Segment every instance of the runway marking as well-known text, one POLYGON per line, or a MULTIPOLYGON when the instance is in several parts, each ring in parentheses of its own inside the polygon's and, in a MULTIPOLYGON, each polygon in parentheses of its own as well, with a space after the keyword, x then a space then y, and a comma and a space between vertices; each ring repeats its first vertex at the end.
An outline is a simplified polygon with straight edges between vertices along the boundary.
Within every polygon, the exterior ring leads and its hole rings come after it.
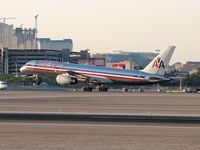
POLYGON ((132 97, 132 95, 104 95, 106 96, 102 95, 88 95, 90 96, 86 95, 77 95, 74 91, 74 95, 68 95, 70 96, 66 95, 60 95, 62 96, 58 95, 54 95, 42 96, 34 96, 36 95, 32 96, 24 96, 8 97, 0 97, 0 99, 4 100, 5 99, 13 99, 11 100, 16 99, 32 99, 47 98, 81 98, 85 97, 83 98, 92 97, 96 97, 94 98, 99 97, 116 97, 114 96, 120 97, 118 96, 123 97, 132 97))
POLYGON ((116 125, 100 124, 84 124, 68 123, 70 124, 66 123, 67 124, 63 123, 19 123, 3 122, 5 123, 0 123, 0 125, 14 125, 31 126, 65 126, 82 127, 115 127, 132 128, 160 128, 164 129, 162 128, 169 129, 200 129, 200 126, 170 126, 162 125, 164 126, 160 125, 116 125))
MULTIPOLYGON (((72 98, 73 96, 27 96, 19 97, 21 96, 18 96, 14 97, 0 97, 0 99, 4 99, 2 100, 7 99, 13 99, 11 100, 16 99, 33 99, 46 98, 72 98)), ((81 96, 74 96, 76 97, 83 97, 81 96)))
MULTIPOLYGON (((53 111, 55 112, 49 111, 17 111, 1 111, 0 109, 0 114, 10 113, 11 114, 15 113, 16 114, 31 114, 42 115, 44 114, 49 115, 53 114, 51 115, 101 115, 96 118, 109 118, 113 115, 115 118, 118 115, 129 117, 135 116, 137 117, 144 116, 148 117, 146 116, 153 117, 151 116, 162 117, 200 117, 199 114, 186 114, 164 113, 158 113, 160 114, 148 112, 146 113, 122 113, 102 112, 95 113, 91 112, 85 112, 81 111, 71 112, 73 111, 69 112, 60 110, 61 111, 53 111), (104 116, 100 116, 102 115, 106 115, 104 116)), ((62 107, 56 107, 56 109, 62 109, 62 107)))
MULTIPOLYGON (((51 94, 47 93, 48 94, 43 94, 38 96, 35 94, 39 94, 41 93, 33 92, 24 92, 25 95, 21 96, 22 95, 18 95, 6 97, 9 96, 6 94, 5 96, 1 97, 0 98, 1 99, 25 99, 29 98, 33 99, 44 98, 72 98, 77 97, 77 98, 81 97, 116 97, 134 97, 132 96, 143 97, 145 96, 150 97, 159 97, 161 96, 160 93, 153 93, 153 95, 150 95, 150 93, 142 93, 144 94, 138 93, 134 93, 128 92, 130 93, 124 93, 120 91, 116 92, 112 92, 104 93, 104 95, 100 94, 102 93, 96 92, 90 93, 89 96, 88 95, 88 93, 80 92, 72 92, 67 91, 67 93, 60 92, 51 94), (34 94, 32 95, 26 95, 27 94, 34 94)), ((173 97, 178 95, 174 95, 174 93, 171 95, 167 94, 164 96, 171 97, 171 96, 173 97)), ((186 95, 184 94, 184 96, 188 96, 186 95)), ((194 97, 196 97, 195 94, 194 97)), ((178 96, 180 96, 179 94, 178 96)))

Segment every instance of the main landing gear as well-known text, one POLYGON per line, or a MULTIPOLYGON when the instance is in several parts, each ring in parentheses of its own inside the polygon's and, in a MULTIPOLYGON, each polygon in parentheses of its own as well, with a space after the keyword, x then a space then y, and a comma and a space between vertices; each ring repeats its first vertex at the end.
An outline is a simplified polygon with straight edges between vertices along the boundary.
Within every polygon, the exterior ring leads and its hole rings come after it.
POLYGON ((83 90, 85 92, 90 92, 94 89, 91 87, 83 87, 82 91, 83 90))
MULTIPOLYGON (((100 92, 107 92, 108 90, 108 88, 104 86, 97 86, 96 89, 100 92)), ((84 88, 83 86, 82 91, 86 92, 90 92, 94 89, 92 87, 88 86, 85 87, 84 88)))
POLYGON ((106 88, 105 85, 100 85, 96 87, 99 92, 107 92, 108 90, 107 86, 106 88))
POLYGON ((108 90, 108 88, 103 86, 99 86, 101 87, 98 87, 99 92, 107 92, 108 90))

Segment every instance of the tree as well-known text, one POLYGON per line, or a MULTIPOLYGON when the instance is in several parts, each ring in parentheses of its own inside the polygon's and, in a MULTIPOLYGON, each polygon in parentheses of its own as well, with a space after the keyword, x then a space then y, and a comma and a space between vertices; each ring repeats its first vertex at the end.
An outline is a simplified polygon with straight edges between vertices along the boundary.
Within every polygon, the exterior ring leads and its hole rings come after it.
POLYGON ((14 75, 10 74, 8 75, 0 75, 0 80, 4 81, 8 83, 14 82, 16 79, 16 77, 14 75))
POLYGON ((186 76, 185 81, 186 85, 189 86, 195 87, 200 86, 200 72, 196 73, 189 75, 186 76))

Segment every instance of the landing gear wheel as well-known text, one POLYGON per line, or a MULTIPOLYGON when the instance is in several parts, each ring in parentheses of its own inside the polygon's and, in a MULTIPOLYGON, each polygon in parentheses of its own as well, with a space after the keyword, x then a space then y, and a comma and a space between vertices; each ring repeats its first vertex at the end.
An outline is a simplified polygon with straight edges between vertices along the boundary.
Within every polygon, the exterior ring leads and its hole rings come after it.
POLYGON ((106 87, 100 87, 98 88, 99 92, 107 92, 108 90, 108 88, 106 87))
POLYGON ((90 87, 83 87, 82 91, 83 90, 85 92, 91 92, 92 90, 92 88, 90 87))

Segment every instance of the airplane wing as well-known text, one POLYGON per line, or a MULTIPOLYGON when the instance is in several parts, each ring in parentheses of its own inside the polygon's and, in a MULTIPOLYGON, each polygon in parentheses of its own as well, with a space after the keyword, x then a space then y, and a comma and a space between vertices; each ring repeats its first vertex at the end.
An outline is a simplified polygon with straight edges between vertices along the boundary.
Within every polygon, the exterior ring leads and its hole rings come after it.
POLYGON ((67 71, 69 75, 75 78, 76 78, 81 81, 91 83, 97 84, 108 83, 112 83, 112 81, 110 79, 106 78, 90 77, 92 76, 83 75, 74 71, 67 71))

